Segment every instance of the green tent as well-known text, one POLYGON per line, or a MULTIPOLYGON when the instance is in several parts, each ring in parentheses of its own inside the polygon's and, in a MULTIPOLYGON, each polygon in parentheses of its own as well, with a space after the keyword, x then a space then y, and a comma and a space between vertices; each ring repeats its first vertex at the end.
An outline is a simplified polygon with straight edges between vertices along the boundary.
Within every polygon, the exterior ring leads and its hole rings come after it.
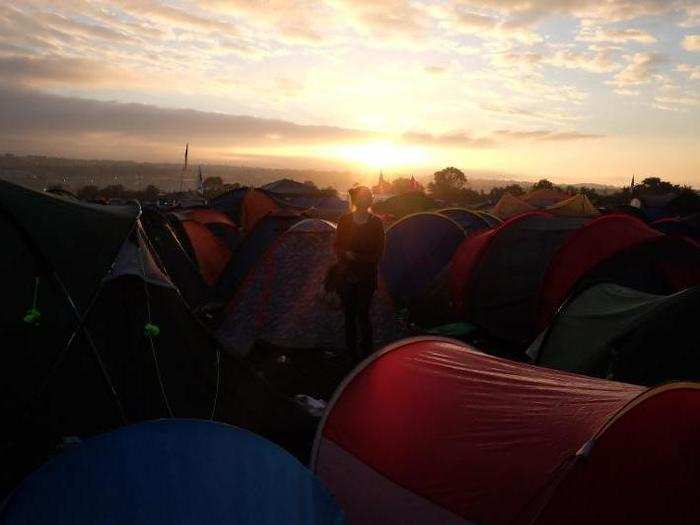
POLYGON ((653 384, 673 379, 700 379, 700 332, 696 328, 696 316, 700 306, 700 287, 690 288, 669 296, 649 294, 607 282, 595 284, 572 296, 560 310, 548 329, 541 333, 526 352, 539 365, 582 374, 641 384, 653 384))

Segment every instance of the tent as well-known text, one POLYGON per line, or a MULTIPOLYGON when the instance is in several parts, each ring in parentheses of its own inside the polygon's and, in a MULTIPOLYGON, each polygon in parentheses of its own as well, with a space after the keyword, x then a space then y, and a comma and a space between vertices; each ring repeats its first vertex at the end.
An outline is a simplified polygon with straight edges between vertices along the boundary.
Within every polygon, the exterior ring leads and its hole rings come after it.
POLYGON ((700 384, 678 383, 650 389, 521 364, 483 354, 455 341, 428 337, 402 340, 369 357, 352 372, 334 394, 316 436, 311 467, 338 500, 350 523, 458 523, 491 525, 625 523, 695 523, 700 509, 696 488, 700 482, 698 442, 700 438, 700 384))
POLYGON ((422 191, 415 191, 393 196, 381 202, 375 202, 372 208, 377 213, 383 215, 390 215, 399 219, 405 216, 438 208, 438 204, 422 191))
POLYGON ((700 243, 700 221, 698 220, 700 217, 696 215, 682 218, 671 218, 661 219, 652 223, 653 228, 667 235, 686 237, 700 243))
POLYGON ((295 214, 277 213, 263 217, 256 225, 251 232, 247 234, 232 255, 228 263, 221 273, 215 287, 215 296, 227 303, 237 290, 250 271, 255 267, 266 251, 282 233, 286 232, 291 226, 302 219, 295 214))
POLYGON ((453 220, 460 225, 467 234, 470 234, 490 227, 490 225, 484 217, 477 212, 462 208, 446 208, 436 212, 453 220))
POLYGON ((211 208, 199 207, 201 208, 194 208, 174 213, 181 220, 188 220, 197 222, 203 225, 208 229, 230 250, 235 250, 242 237, 241 232, 236 224, 229 216, 222 212, 211 208))
POLYGON ((639 220, 627 214, 609 214, 593 220, 570 237, 552 258, 540 293, 538 311, 538 325, 540 330, 546 326, 558 307, 564 302, 566 296, 578 280, 597 264, 616 253, 643 241, 659 236, 660 234, 639 220))
POLYGON ((547 212, 555 216, 576 217, 593 217, 601 214, 594 205, 593 205, 585 194, 577 194, 567 199, 546 208, 547 212))
POLYGON ((503 221, 497 217, 483 210, 476 210, 475 212, 483 218, 491 228, 499 225, 503 223, 503 221))
POLYGON ((536 209, 536 207, 509 193, 504 193, 492 210, 492 214, 502 220, 505 220, 526 212, 531 211, 536 209))
MULTIPOLYGON (((225 318, 217 332, 217 336, 225 348, 241 356, 247 355, 254 342, 259 339, 277 346, 336 349, 345 347, 342 312, 325 304, 320 296, 324 280, 329 268, 336 260, 334 247, 335 228, 329 229, 326 221, 314 219, 321 227, 291 228, 276 238, 256 265, 249 273, 229 303, 225 318)), ((381 288, 375 295, 371 313, 375 330, 375 340, 379 345, 403 336, 402 326, 394 317, 394 309, 381 288)))
POLYGON ((0 284, 4 292, 4 305, 0 312, 0 345, 5 355, 0 370, 0 401, 7 428, 2 440, 0 485, 12 486, 36 457, 42 457, 64 436, 93 434, 132 421, 175 415, 182 417, 210 417, 217 402, 220 383, 219 347, 192 314, 157 258, 141 223, 139 208, 90 204, 29 190, 0 180, 0 230, 5 248, 0 253, 0 284))
POLYGON ((314 195, 318 193, 316 186, 304 184, 291 179, 282 179, 266 184, 261 187, 265 191, 281 196, 314 195))
POLYGON ((196 260, 201 274, 206 284, 210 286, 214 285, 221 275, 228 263, 231 257, 231 249, 205 225, 193 220, 181 220, 180 223, 194 251, 196 260))
POLYGON ((313 218, 315 219, 309 218, 300 221, 290 227, 289 231, 300 232, 336 232, 336 225, 329 221, 323 219, 313 218))
POLYGON ((555 188, 550 189, 540 189, 531 191, 521 197, 522 200, 537 208, 546 208, 568 199, 571 196, 555 188))
POLYGON ((651 294, 610 283, 599 283, 583 289, 567 301, 549 326, 528 349, 528 355, 539 365, 577 373, 639 384, 655 384, 670 380, 687 379, 700 380, 700 337, 697 330, 697 313, 700 309, 700 287, 687 289, 668 296, 651 294))
POLYGON ((405 304, 419 297, 438 274, 450 261, 454 252, 465 237, 464 231, 455 221, 440 214, 426 212, 407 216, 392 225, 386 232, 385 252, 379 266, 380 274, 393 300, 405 304))
POLYGON ((176 228, 181 229, 179 220, 170 214, 165 214, 153 209, 144 209, 141 218, 141 223, 152 246, 162 263, 168 274, 183 296, 188 305, 195 308, 206 302, 209 295, 209 287, 204 281, 190 243, 183 230, 181 234, 185 235, 185 239, 181 239, 176 232, 176 228), (176 227, 173 226, 172 222, 176 222, 176 227))
POLYGON ((276 201, 262 191, 250 189, 243 200, 241 215, 241 225, 245 232, 250 232, 261 219, 266 216, 275 212, 279 207, 276 201))
POLYGON ((537 332, 535 328, 536 298, 551 257, 573 231, 581 227, 585 220, 578 218, 556 217, 540 212, 525 214, 506 222, 501 226, 484 234, 485 239, 474 238, 474 243, 466 243, 460 249, 453 262, 454 274, 462 281, 455 283, 454 289, 461 297, 462 310, 469 321, 477 325, 496 338, 514 343, 532 342, 537 332), (479 243, 484 243, 483 248, 479 249, 479 243))
POLYGON ((348 201, 344 200, 337 196, 331 195, 332 196, 321 197, 314 202, 311 208, 306 210, 305 213, 310 216, 330 220, 337 221, 343 214, 348 213, 350 209, 348 201))
POLYGON ((211 207, 224 213, 235 222, 234 223, 240 226, 242 224, 241 217, 243 202, 249 188, 245 187, 240 187, 225 192, 209 200, 209 203, 211 207))
POLYGON ((7 525, 33 523, 92 525, 119 523, 139 525, 182 524, 244 524, 275 523, 339 525, 344 522, 343 514, 328 492, 315 477, 289 454, 266 440, 247 431, 218 423, 196 420, 160 420, 133 425, 90 439, 59 455, 30 476, 0 508, 0 520, 7 525))

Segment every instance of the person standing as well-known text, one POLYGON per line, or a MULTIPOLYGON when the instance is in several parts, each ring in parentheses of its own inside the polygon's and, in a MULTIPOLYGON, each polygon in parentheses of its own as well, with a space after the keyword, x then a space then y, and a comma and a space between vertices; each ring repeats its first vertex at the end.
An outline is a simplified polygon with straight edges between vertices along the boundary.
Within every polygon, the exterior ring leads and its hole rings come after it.
POLYGON ((339 218, 335 245, 340 269, 339 276, 339 292, 344 311, 346 345, 349 352, 360 359, 365 357, 373 350, 373 333, 370 316, 372 298, 377 286, 377 269, 379 261, 383 255, 385 238, 383 222, 369 210, 374 200, 370 188, 360 186, 349 190, 352 211, 339 218))

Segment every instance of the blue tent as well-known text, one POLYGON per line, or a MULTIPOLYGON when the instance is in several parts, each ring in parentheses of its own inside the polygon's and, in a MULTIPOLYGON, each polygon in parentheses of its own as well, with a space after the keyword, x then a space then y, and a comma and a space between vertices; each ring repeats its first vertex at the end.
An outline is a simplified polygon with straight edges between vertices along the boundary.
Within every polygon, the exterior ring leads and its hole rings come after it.
POLYGON ((449 262, 454 252, 465 237, 465 232, 455 221, 437 213, 418 213, 405 217, 394 224, 387 230, 385 254, 380 264, 380 272, 392 298, 400 303, 408 303, 421 296, 438 274, 449 262))
POLYGON ((470 234, 477 231, 489 228, 490 225, 485 218, 476 212, 462 208, 447 208, 438 211, 438 213, 447 217, 455 221, 464 229, 465 233, 470 234))
POLYGON ((236 224, 241 225, 241 210, 243 205, 243 201, 249 189, 246 187, 241 187, 225 192, 210 200, 210 206, 219 211, 226 213, 236 224))
POLYGON ((0 508, 0 522, 10 525, 34 523, 85 525, 116 524, 148 525, 207 524, 340 524, 345 521, 342 512, 318 479, 287 452, 251 432, 210 421, 173 419, 144 422, 92 438, 60 455, 29 476, 0 508))

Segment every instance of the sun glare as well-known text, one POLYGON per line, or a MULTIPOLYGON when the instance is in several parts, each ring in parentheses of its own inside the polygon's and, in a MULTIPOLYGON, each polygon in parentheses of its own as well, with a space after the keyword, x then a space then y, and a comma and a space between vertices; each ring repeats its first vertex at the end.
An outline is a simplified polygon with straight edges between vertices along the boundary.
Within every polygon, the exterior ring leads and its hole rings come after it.
POLYGON ((378 141, 369 143, 337 145, 331 148, 330 154, 343 160, 352 163, 375 169, 397 167, 422 164, 426 160, 427 155, 424 149, 419 147, 399 144, 388 141, 378 141))

